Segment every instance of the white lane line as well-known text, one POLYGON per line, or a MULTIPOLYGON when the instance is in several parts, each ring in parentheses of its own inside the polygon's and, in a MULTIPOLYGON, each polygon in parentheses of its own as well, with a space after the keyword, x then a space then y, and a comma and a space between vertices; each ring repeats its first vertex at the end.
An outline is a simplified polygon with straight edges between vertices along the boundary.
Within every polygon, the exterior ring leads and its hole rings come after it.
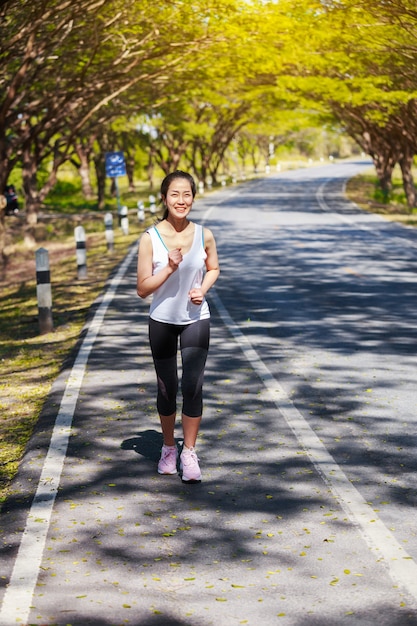
POLYGON ((361 230, 371 232, 376 235, 380 237, 380 232, 367 226, 366 225, 336 211, 333 211, 331 207, 326 202, 324 194, 324 190, 326 185, 331 179, 327 180, 329 181, 325 181, 321 184, 316 193, 316 199, 321 209, 326 212, 332 212, 334 216, 342 222, 346 223, 350 226, 354 226, 361 230))
MULTIPOLYGON (((381 237, 386 235, 385 231, 381 231, 373 226, 368 226, 362 222, 333 210, 326 201, 324 190, 327 183, 331 181, 331 178, 321 184, 316 193, 316 199, 322 211, 332 213, 338 220, 356 228, 370 233, 375 237, 381 237)), ((390 240, 398 243, 402 248, 406 247, 415 249, 417 245, 415 241, 389 233, 390 240)), ((374 219, 376 223, 382 224, 387 226, 390 222, 374 212, 369 214, 374 219)), ((346 181, 343 186, 342 194, 337 194, 347 202, 350 202, 351 206, 358 207, 354 203, 349 201, 345 196, 346 192, 346 181)), ((414 226, 409 226, 400 222, 391 222, 399 228, 413 230, 414 226)))
POLYGON ((256 371, 271 398, 323 479, 335 496, 352 523, 358 527, 370 549, 374 552, 378 561, 383 560, 393 581, 407 590, 417 602, 417 564, 397 540, 352 484, 290 399, 264 363, 248 339, 241 331, 229 314, 222 302, 215 288, 210 291, 210 299, 214 304, 223 322, 232 334, 252 368, 256 371))
POLYGON ((14 565, 10 581, 5 593, 0 613, 0 626, 10 626, 14 624, 26 624, 30 613, 33 595, 36 584, 44 550, 53 508, 59 485, 65 459, 75 409, 89 356, 101 327, 105 314, 128 267, 137 250, 134 245, 110 283, 96 312, 79 350, 67 382, 54 427, 36 493, 31 506, 14 565))

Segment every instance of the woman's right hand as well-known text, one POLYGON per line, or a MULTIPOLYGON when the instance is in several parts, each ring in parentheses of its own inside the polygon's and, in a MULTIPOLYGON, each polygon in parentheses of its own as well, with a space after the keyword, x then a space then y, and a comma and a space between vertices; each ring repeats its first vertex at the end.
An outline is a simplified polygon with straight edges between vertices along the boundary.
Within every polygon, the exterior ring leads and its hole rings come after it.
POLYGON ((168 263, 163 269, 155 274, 153 274, 153 251, 151 238, 148 232, 145 232, 140 240, 138 255, 137 274, 137 293, 142 298, 146 298, 152 294, 177 270, 179 265, 183 259, 180 248, 168 252, 168 263))
POLYGON ((180 248, 172 250, 168 254, 168 263, 170 267, 173 271, 177 270, 180 263, 182 262, 183 258, 180 248))

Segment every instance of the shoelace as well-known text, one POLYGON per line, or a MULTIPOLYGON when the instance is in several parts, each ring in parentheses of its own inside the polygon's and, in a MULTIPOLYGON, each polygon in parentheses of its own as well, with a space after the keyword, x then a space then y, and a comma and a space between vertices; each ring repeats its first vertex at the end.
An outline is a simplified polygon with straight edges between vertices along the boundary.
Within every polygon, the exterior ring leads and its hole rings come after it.
POLYGON ((182 458, 183 466, 185 463, 185 465, 198 462, 199 460, 195 451, 196 450, 187 450, 187 451, 182 458))

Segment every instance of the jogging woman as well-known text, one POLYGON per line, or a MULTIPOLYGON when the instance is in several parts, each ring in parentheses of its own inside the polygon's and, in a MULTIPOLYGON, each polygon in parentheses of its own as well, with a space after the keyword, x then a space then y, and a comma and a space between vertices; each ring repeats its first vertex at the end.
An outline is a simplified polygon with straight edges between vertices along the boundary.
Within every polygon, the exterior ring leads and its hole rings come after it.
POLYGON ((149 315, 149 338, 157 379, 157 407, 161 424, 163 443, 158 469, 159 474, 177 474, 178 451, 174 435, 176 419, 178 382, 177 361, 178 341, 181 350, 182 368, 182 426, 184 443, 180 457, 180 468, 183 482, 200 482, 202 477, 195 447, 202 417, 203 400, 202 393, 204 372, 209 346, 210 322, 210 311, 205 296, 220 274, 215 239, 210 230, 188 219, 196 193, 196 185, 191 175, 182 171, 175 171, 166 176, 161 185, 161 197, 165 210, 162 220, 145 232, 141 238, 139 246, 137 281, 137 293, 143 299, 153 294, 149 315))

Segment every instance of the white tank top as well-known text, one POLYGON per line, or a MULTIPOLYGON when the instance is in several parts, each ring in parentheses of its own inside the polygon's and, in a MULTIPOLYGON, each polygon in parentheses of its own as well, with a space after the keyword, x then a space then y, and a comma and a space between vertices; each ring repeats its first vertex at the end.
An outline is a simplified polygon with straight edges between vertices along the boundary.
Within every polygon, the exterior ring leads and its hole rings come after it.
MULTIPOLYGON (((207 301, 204 299, 201 305, 194 305, 189 298, 189 291, 193 288, 201 286, 204 274, 207 255, 204 248, 202 225, 195 224, 194 239, 190 250, 183 255, 183 259, 174 273, 170 275, 163 285, 154 292, 150 308, 150 317, 157 321, 180 325, 187 324, 211 317, 207 301)), ((162 270, 168 263, 168 250, 156 226, 147 231, 151 238, 153 249, 153 276, 162 270)))

